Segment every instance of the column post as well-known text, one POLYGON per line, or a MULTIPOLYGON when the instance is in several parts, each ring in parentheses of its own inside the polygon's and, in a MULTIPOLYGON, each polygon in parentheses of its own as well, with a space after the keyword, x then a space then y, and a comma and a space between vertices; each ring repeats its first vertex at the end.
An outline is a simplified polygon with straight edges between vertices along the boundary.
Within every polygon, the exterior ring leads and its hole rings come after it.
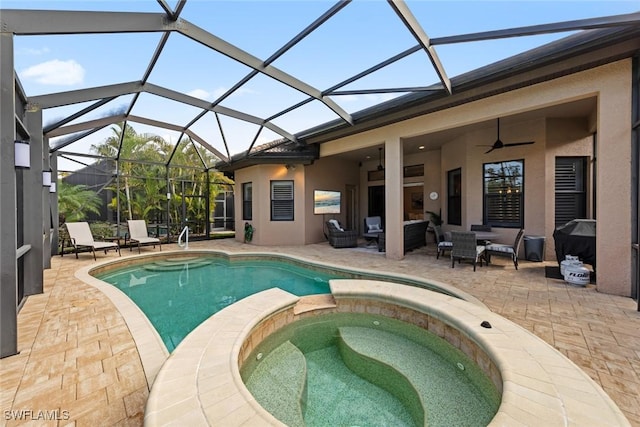
POLYGON ((2 32, 0 36, 0 318, 2 325, 0 329, 0 357, 5 357, 17 354, 17 251, 16 176, 14 157, 15 153, 14 141, 16 136, 15 113, 15 97, 16 93, 13 58, 13 34, 2 32))
POLYGON ((385 140, 385 218, 385 236, 386 240, 385 249, 387 258, 399 260, 404 258, 404 227, 403 223, 404 219, 403 214, 403 149, 401 139, 395 135, 385 140))

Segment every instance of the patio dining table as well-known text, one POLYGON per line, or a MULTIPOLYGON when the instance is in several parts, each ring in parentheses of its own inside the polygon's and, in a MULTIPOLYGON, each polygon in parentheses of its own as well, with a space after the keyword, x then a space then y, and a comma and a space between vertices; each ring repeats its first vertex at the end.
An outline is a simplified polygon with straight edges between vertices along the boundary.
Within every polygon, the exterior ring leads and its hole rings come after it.
POLYGON ((500 236, 498 233, 490 231, 473 231, 476 235, 477 243, 478 245, 485 246, 493 242, 492 241, 492 240, 500 236))
POLYGON ((480 240, 485 241, 490 241, 500 236, 498 233, 489 231, 473 231, 476 235, 476 239, 480 241, 480 240))

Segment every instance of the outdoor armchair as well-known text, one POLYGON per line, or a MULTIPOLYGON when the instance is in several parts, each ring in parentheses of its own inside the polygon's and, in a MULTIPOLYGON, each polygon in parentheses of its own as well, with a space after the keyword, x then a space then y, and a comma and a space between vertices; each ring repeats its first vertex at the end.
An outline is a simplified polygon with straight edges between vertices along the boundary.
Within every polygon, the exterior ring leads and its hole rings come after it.
POLYGON ((490 262, 490 257, 493 255, 510 257, 514 264, 516 271, 518 268, 518 254, 521 243, 523 239, 524 233, 524 229, 520 229, 517 234, 513 245, 503 244, 488 244, 485 248, 486 253, 485 258, 488 265, 490 262))
POLYGON ((379 235, 384 232, 382 224, 382 220, 380 216, 373 216, 371 217, 365 217, 364 220, 365 229, 364 230, 363 237, 368 241, 378 241, 379 235))
POLYGON ((485 249, 484 245, 477 245, 476 235, 474 232, 458 231, 451 231, 453 246, 451 252, 452 269, 454 267, 456 258, 459 262, 463 259, 472 260, 474 271, 476 271, 476 264, 479 262, 482 267, 482 259, 485 249))
MULTIPOLYGON (((141 245, 153 245, 155 249, 157 243, 161 252, 161 244, 160 239, 154 237, 150 237, 148 234, 147 225, 145 220, 128 220, 129 236, 131 244, 136 243, 138 247, 138 251, 140 252, 141 245)), ((130 245, 130 252, 132 249, 130 245)))
POLYGON ((104 250, 106 255, 107 250, 112 249, 117 250, 119 255, 121 256, 119 244, 116 242, 95 241, 88 223, 86 222, 67 222, 65 225, 69 235, 69 239, 75 251, 76 258, 78 258, 78 253, 80 249, 90 249, 93 253, 94 260, 96 260, 95 250, 104 250))
POLYGON ((357 247, 358 232, 355 230, 345 230, 340 224, 337 220, 333 219, 326 222, 326 226, 327 226, 329 243, 335 248, 357 247))

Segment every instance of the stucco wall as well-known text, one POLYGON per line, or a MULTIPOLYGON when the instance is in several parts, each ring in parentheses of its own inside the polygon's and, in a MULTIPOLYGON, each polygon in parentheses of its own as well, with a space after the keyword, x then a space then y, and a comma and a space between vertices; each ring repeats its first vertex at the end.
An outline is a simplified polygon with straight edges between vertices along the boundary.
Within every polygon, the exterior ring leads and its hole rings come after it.
POLYGON ((255 229, 251 243, 257 245, 298 245, 305 244, 306 213, 304 172, 304 168, 300 165, 293 169, 288 169, 283 165, 258 165, 236 171, 235 176, 235 210, 238 214, 236 216, 236 240, 244 241, 244 220, 242 220, 242 183, 252 182, 253 191, 252 220, 248 221, 255 229), (294 180, 294 221, 271 221, 271 211, 270 186, 271 180, 294 180))
MULTIPOLYGON (((597 129, 598 135, 596 186, 598 190, 597 215, 598 289, 607 293, 630 295, 631 271, 631 210, 629 193, 631 188, 630 146, 631 130, 631 61, 627 59, 578 73, 465 104, 325 143, 321 147, 321 156, 334 155, 360 147, 373 146, 384 141, 426 134, 532 110, 544 108, 580 99, 597 97, 597 112, 589 121, 590 130, 597 129)), ((463 167, 463 227, 482 218, 481 166, 483 161, 525 158, 525 229, 528 234, 544 234, 549 242, 553 231, 550 220, 553 210, 554 177, 548 171, 555 166, 554 154, 545 153, 547 136, 556 138, 563 133, 562 124, 532 121, 518 124, 516 129, 505 128, 501 137, 505 140, 524 138, 537 141, 535 145, 499 150, 488 157, 474 147, 480 141, 495 141, 495 130, 489 129, 465 135, 447 143, 442 147, 441 194, 446 194, 446 172, 457 167, 463 167)), ((399 208, 387 202, 387 210, 399 208)), ((443 217, 446 217, 446 207, 443 203, 443 217)), ((388 235, 387 244, 394 238, 388 235)))
MULTIPOLYGON (((580 99, 597 98, 597 110, 582 123, 564 118, 524 119, 501 127, 501 140, 506 141, 536 141, 533 145, 505 148, 485 155, 486 147, 477 147, 495 141, 495 127, 490 126, 465 134, 445 143, 440 150, 440 166, 432 168, 440 177, 425 174, 425 199, 432 186, 439 186, 441 199, 429 207, 441 208, 446 219, 446 172, 457 167, 462 167, 462 228, 467 229, 470 224, 482 222, 482 163, 490 161, 525 159, 525 229, 527 234, 547 236, 546 259, 554 259, 552 236, 554 228, 554 169, 556 155, 591 155, 591 132, 597 132, 596 175, 597 199, 595 203, 597 226, 597 287, 602 292, 630 296, 631 270, 631 143, 631 60, 624 60, 596 68, 405 121, 322 144, 320 148, 321 159, 311 166, 287 170, 284 165, 256 166, 236 172, 237 195, 243 181, 254 182, 253 224, 256 228, 254 244, 304 244, 322 240, 322 220, 312 212, 313 189, 338 189, 344 192, 347 184, 357 185, 360 222, 365 215, 367 188, 366 172, 371 165, 358 166, 354 161, 338 160, 334 155, 385 143, 387 240, 387 258, 401 258, 403 205, 402 164, 414 164, 422 158, 431 166, 438 156, 425 153, 412 158, 403 158, 400 142, 405 138, 481 122, 532 110, 537 110, 580 99), (269 183, 270 179, 295 179, 295 222, 270 222, 269 183)), ((502 243, 512 243, 517 229, 499 229, 502 243)), ((241 213, 241 196, 236 201, 236 211, 241 213)), ((237 219, 236 228, 242 230, 244 221, 237 219)))
MULTIPOLYGON (((305 237, 305 243, 318 243, 326 240, 323 233, 324 227, 324 222, 332 218, 336 218, 344 225, 351 228, 346 222, 348 209, 347 204, 349 198, 347 194, 349 185, 355 187, 354 205, 358 206, 359 194, 359 173, 360 169, 358 162, 329 157, 320 159, 305 168, 304 180, 306 180, 305 191, 306 204, 305 219, 307 226, 305 237), (341 213, 336 215, 317 215, 313 213, 313 196, 314 190, 333 190, 341 192, 341 213)), ((357 226, 360 215, 357 210, 353 215, 357 226)))
MULTIPOLYGON (((577 119, 547 119, 547 140, 545 182, 545 188, 550 189, 555 189, 555 163, 556 157, 578 156, 593 159, 593 135, 587 120, 577 119)), ((555 195, 553 191, 547 191, 545 196, 547 208, 545 212, 545 228, 546 232, 545 259, 550 260, 556 260, 555 243, 553 239, 553 232, 555 228, 555 195)), ((589 185, 586 190, 587 194, 587 218, 592 218, 591 214, 593 205, 591 187, 589 185)), ((588 162, 588 184, 592 183, 591 161, 588 162)))

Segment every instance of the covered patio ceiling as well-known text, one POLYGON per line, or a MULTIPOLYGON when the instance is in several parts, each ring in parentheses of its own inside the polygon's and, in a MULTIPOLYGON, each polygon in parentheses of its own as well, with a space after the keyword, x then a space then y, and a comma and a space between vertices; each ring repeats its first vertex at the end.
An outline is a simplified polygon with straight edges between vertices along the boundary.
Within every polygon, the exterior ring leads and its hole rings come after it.
MULTIPOLYGON (((403 139, 403 154, 408 155, 440 149, 446 143, 465 134, 472 133, 485 129, 496 132, 496 120, 490 120, 453 128, 433 133, 429 133, 403 139)), ((507 127, 512 123, 543 118, 575 118, 582 118, 586 120, 597 111, 597 98, 593 97, 569 102, 540 109, 517 113, 500 119, 502 125, 507 127)), ((383 145, 378 145, 359 149, 339 154, 339 157, 358 162, 378 158, 378 149, 383 145)), ((492 143, 493 139, 482 142, 477 143, 492 143)))
MULTIPOLYGON (((186 138, 199 150, 209 150, 219 165, 256 155, 264 148, 292 142, 304 149, 310 130, 335 121, 351 127, 358 112, 413 94, 455 95, 454 77, 584 29, 639 26, 640 16, 631 2, 602 2, 599 9, 574 7, 568 12, 554 9, 554 2, 518 2, 520 6, 499 2, 343 1, 332 4, 325 2, 213 2, 179 0, 172 6, 165 0, 138 2, 94 2, 78 4, 66 1, 24 2, 4 0, 0 14, 3 32, 14 34, 15 71, 28 97, 30 110, 43 109, 44 134, 49 140, 50 152, 88 156, 92 145, 113 135, 110 126, 124 121, 141 133, 156 134, 175 144, 186 138), (535 3, 535 8, 548 8, 549 20, 532 22, 525 11, 535 3), (59 74, 80 74, 76 80, 54 79, 57 65, 59 74), (494 18, 482 20, 479 10, 492 13, 494 18), (458 34, 447 33, 453 27, 469 30, 458 34), (80 53, 94 62, 79 62, 80 53), (451 13, 455 4, 455 23, 451 13)), ((448 133, 408 141, 407 151, 426 143, 436 146, 448 133)), ((368 153, 359 152, 352 155, 364 158, 368 153)), ((203 160, 204 169, 214 166, 203 160)), ((577 110, 590 108, 586 102, 577 110)))

